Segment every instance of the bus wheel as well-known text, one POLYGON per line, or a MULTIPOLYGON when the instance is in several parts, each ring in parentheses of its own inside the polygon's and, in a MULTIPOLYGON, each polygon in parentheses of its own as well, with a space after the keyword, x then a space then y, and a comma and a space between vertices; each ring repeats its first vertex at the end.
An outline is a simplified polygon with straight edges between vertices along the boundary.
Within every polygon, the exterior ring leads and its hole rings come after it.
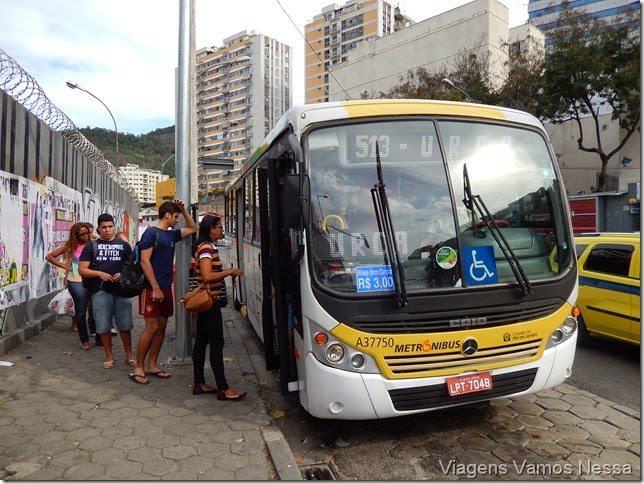
POLYGON ((589 342, 590 338, 590 332, 589 332, 581 314, 577 318, 578 323, 578 327, 577 346, 584 346, 589 342))

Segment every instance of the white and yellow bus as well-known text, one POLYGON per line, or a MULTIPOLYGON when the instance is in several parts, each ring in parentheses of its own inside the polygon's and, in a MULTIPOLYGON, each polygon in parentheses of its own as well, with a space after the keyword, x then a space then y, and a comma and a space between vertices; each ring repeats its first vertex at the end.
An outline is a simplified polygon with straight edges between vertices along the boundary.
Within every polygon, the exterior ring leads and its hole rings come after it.
POLYGON ((268 369, 280 369, 283 393, 298 391, 302 406, 315 417, 335 419, 376 419, 412 414, 484 400, 536 392, 564 382, 571 373, 577 336, 574 304, 578 286, 569 210, 555 156, 540 121, 526 113, 497 107, 453 102, 410 100, 374 100, 324 103, 297 107, 286 112, 226 190, 226 229, 234 238, 233 254, 244 275, 235 282, 235 304, 249 319, 264 344, 268 369))

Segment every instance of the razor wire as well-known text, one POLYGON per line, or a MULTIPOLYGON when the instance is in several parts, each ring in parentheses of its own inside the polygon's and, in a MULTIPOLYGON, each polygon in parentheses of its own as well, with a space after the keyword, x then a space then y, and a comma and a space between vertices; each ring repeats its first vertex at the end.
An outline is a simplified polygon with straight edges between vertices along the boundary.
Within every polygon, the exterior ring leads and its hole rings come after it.
POLYGON ((64 139, 70 143, 88 159, 97 168, 106 173, 114 180, 130 195, 136 200, 138 199, 136 192, 128 183, 127 179, 123 175, 111 162, 107 160, 102 152, 83 135, 69 117, 51 102, 35 79, 28 73, 10 56, 0 48, 0 88, 42 121, 51 129, 59 133, 64 139))

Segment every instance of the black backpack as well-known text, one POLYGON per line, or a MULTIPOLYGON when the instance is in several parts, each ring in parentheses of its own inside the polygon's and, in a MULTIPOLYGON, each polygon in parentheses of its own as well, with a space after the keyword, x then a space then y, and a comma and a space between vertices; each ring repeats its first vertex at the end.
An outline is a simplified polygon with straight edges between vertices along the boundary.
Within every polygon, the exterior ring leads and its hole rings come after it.
MULTIPOLYGON (((119 295, 127 298, 135 297, 141 294, 145 285, 146 280, 140 262, 140 251, 139 242, 137 242, 130 256, 125 262, 121 272, 120 283, 120 288, 119 295)), ((158 230, 155 230, 155 240, 153 248, 157 247, 159 239, 159 234, 158 230)))

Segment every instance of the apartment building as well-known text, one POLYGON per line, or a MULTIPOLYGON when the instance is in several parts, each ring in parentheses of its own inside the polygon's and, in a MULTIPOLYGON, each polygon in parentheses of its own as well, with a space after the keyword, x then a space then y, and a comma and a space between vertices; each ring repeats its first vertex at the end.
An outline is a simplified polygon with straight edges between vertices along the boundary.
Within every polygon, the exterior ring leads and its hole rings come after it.
POLYGON ((546 46, 550 45, 551 41, 549 37, 548 32, 555 28, 557 19, 563 7, 563 3, 568 3, 569 7, 576 11, 583 11, 607 22, 612 25, 622 22, 621 16, 628 12, 637 11, 637 30, 639 30, 640 8, 640 2, 631 0, 587 0, 574 2, 562 0, 529 0, 528 5, 528 11, 529 23, 537 27, 545 33, 546 37, 546 46))
POLYGON ((121 172, 126 179, 128 183, 135 191, 141 204, 145 204, 150 203, 154 204, 156 200, 156 184, 169 178, 167 175, 162 175, 159 170, 153 170, 145 168, 140 168, 138 164, 128 164, 120 168, 121 172))
POLYGON ((212 168, 201 169, 199 175, 200 191, 210 192, 214 189, 225 187, 231 177, 259 145, 279 118, 292 104, 292 48, 274 39, 254 31, 242 31, 223 40, 223 46, 201 48, 196 52, 197 144, 197 160, 232 160, 232 169, 212 168))
POLYGON ((349 53, 353 50, 365 39, 385 36, 414 24, 414 21, 402 14, 398 8, 382 0, 352 0, 342 5, 332 4, 322 9, 305 28, 305 103, 325 102, 330 100, 329 93, 330 77, 328 69, 348 61, 349 53))

